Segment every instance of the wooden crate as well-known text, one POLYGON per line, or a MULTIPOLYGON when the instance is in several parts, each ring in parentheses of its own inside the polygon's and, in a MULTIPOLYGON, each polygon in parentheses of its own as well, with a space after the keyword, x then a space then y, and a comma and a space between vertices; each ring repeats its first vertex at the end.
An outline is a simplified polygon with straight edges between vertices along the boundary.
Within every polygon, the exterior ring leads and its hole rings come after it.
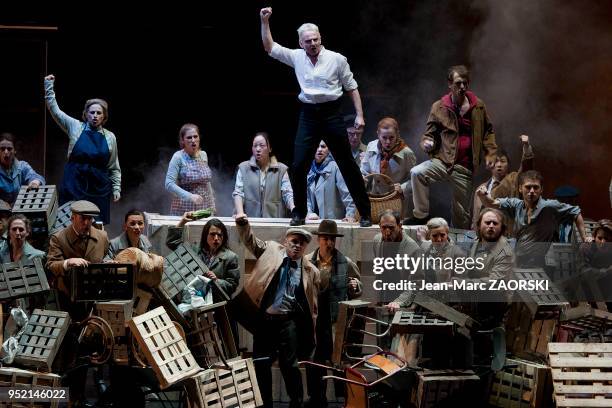
POLYGON ((7 300, 25 297, 47 291, 50 289, 42 263, 38 257, 25 262, 20 261, 18 262, 5 263, 1 265, 0 282, 0 300, 6 301, 7 300))
POLYGON ((500 371, 495 374, 489 396, 489 403, 491 406, 507 408, 536 408, 549 406, 551 390, 551 384, 550 369, 547 365, 539 364, 516 358, 508 358, 506 361, 506 366, 500 371))
POLYGON ((612 343, 549 343, 548 348, 554 390, 554 396, 557 407, 612 407, 612 343))
POLYGON ((351 318, 354 313, 358 312, 362 314, 368 314, 368 309, 372 302, 363 301, 358 299, 339 302, 338 316, 335 327, 335 332, 332 356, 332 362, 339 365, 345 359, 345 355, 347 344, 356 344, 364 342, 364 336, 357 331, 360 327, 350 327, 351 318))
POLYGON ((529 308, 525 305, 521 303, 512 303, 506 324, 506 342, 507 350, 517 356, 523 358, 530 360, 545 360, 547 355, 547 345, 553 338, 557 323, 557 319, 534 319, 529 308))
POLYGON ((602 310, 594 308, 587 304, 582 304, 578 306, 564 310, 560 318, 560 322, 565 326, 582 330, 586 330, 604 333, 608 329, 612 327, 612 313, 602 310))
POLYGON ((182 294, 183 289, 197 276, 202 274, 207 269, 199 257, 188 244, 181 244, 177 249, 170 253, 165 259, 161 282, 155 292, 156 296, 175 320, 185 327, 190 327, 191 325, 178 309, 177 305, 181 302, 182 294))
POLYGON ((559 312, 565 307, 570 306, 563 294, 556 286, 543 269, 539 268, 531 269, 514 269, 514 278, 518 280, 544 280, 548 281, 548 290, 538 290, 518 291, 520 297, 530 310, 533 316, 539 317, 552 312, 559 312))
POLYGON ((135 286, 134 281, 134 264, 106 263, 91 263, 85 268, 74 268, 71 272, 71 281, 72 285, 71 298, 73 302, 100 301, 129 300, 133 299, 135 286))
POLYGON ((110 302, 95 302, 94 313, 105 320, 112 329, 114 338, 113 359, 116 364, 123 365, 128 365, 129 361, 129 334, 125 323, 132 318, 133 306, 132 301, 114 301, 110 302))
POLYGON ((458 325, 459 327, 463 327, 469 329, 474 329, 480 324, 469 316, 429 296, 422 292, 418 292, 414 299, 414 303, 441 317, 458 325))
POLYGON ((578 271, 578 263, 577 248, 575 244, 567 243, 552 243, 545 257, 545 262, 547 269, 550 273, 549 276, 555 281, 567 279, 575 275, 578 271))
POLYGON ((475 241, 476 237, 477 237, 475 232, 471 230, 460 229, 454 228, 450 228, 448 233, 449 237, 456 243, 465 242, 471 242, 475 241))
POLYGON ((17 364, 34 367, 45 370, 50 371, 52 364, 67 331, 70 323, 70 318, 68 312, 42 310, 37 308, 30 317, 24 333, 19 337, 19 346, 17 354, 14 360, 17 364))
POLYGON ((419 313, 403 311, 398 311, 395 314, 391 323, 391 336, 398 334, 423 333, 431 333, 447 335, 452 335, 453 331, 454 323, 431 314, 419 313))
POLYGON ((71 206, 74 201, 68 201, 59 207, 56 213, 56 218, 54 223, 50 231, 50 235, 51 234, 55 233, 63 229, 71 224, 71 214, 72 216, 71 206))
MULTIPOLYGON (((44 389, 51 389, 61 387, 61 377, 55 374, 35 372, 9 367, 4 367, 0 369, 0 387, 16 387, 29 389, 33 387, 44 389)), ((0 406, 8 408, 20 408, 24 407, 33 408, 55 408, 59 405, 58 401, 38 402, 34 403, 28 402, 19 403, 15 402, 3 402, 0 406)))
POLYGON ((186 386, 189 404, 193 408, 220 408, 231 407, 252 408, 262 406, 263 402, 258 386, 252 359, 237 359, 229 362, 231 370, 221 368, 209 369, 186 380, 186 386))
MULTIPOLYGON (((467 394, 469 389, 478 385, 479 377, 470 370, 425 370, 421 372, 417 372, 418 382, 418 386, 412 389, 411 402, 418 408, 434 407, 441 403, 447 403, 454 400, 460 394, 467 394)), ((456 403, 455 406, 461 406, 456 403)))
POLYGON ((34 236, 41 234, 48 234, 55 222, 57 209, 57 194, 55 185, 45 185, 38 188, 30 189, 26 186, 21 187, 12 210, 13 214, 19 213, 25 215, 31 222, 32 232, 30 233, 34 236))
POLYGON ((133 302, 133 309, 132 313, 134 317, 142 314, 148 311, 149 305, 153 294, 147 290, 137 287, 136 286, 133 302))
POLYGON ((160 388, 164 389, 171 385, 194 375, 201 369, 195 360, 185 341, 163 307, 159 307, 142 315, 135 317, 128 322, 131 332, 136 339, 144 355, 156 374, 160 384, 160 388))
POLYGON ((238 355, 235 344, 228 316, 225 307, 227 302, 221 302, 201 307, 190 311, 190 314, 193 330, 187 333, 187 338, 188 344, 198 364, 203 367, 209 367, 223 360, 228 360, 238 355))

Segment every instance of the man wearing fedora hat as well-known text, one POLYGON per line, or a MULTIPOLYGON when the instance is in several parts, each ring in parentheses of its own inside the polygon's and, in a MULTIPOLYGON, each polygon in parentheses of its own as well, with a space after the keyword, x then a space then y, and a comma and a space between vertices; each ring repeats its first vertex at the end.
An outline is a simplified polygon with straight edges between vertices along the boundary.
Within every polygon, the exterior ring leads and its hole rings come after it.
MULTIPOLYGON (((317 343, 313 360, 320 363, 325 363, 331 359, 333 347, 332 327, 338 319, 338 302, 359 297, 362 293, 359 269, 355 263, 335 248, 336 238, 344 235, 338 233, 337 223, 332 220, 322 220, 317 231, 312 233, 318 236, 318 248, 306 256, 320 271, 321 280, 318 298, 318 316, 316 326, 316 337, 317 343)), ((326 374, 326 370, 309 365, 306 368, 309 400, 307 406, 312 407, 327 407, 326 390, 327 382, 321 379, 326 374)))
POLYGON ((313 236, 304 229, 295 227, 289 228, 286 232, 283 244, 272 241, 263 241, 254 236, 246 216, 236 217, 236 225, 242 242, 257 259, 250 275, 246 280, 242 291, 237 296, 236 302, 242 302, 239 312, 235 315, 242 323, 250 312, 254 312, 245 323, 254 331, 253 358, 259 360, 255 362, 256 374, 265 408, 272 408, 272 384, 271 365, 277 356, 287 392, 291 401, 288 407, 302 407, 303 389, 301 375, 298 365, 298 358, 308 360, 312 358, 315 342, 315 327, 318 313, 319 271, 303 253, 313 236))

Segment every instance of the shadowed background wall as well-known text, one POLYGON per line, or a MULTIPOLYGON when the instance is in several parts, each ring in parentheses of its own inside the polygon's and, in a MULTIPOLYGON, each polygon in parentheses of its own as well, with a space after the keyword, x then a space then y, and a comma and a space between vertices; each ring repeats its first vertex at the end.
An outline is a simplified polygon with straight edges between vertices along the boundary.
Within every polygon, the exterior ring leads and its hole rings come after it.
MULTIPOLYGON (((249 157, 252 135, 259 130, 268 130, 279 160, 290 164, 298 111, 297 94, 299 89, 292 70, 266 56, 260 42, 258 10, 269 3, 222 3, 202 12, 193 5, 170 5, 133 12, 115 6, 70 11, 49 6, 48 10, 0 10, 0 25, 57 25, 57 32, 36 32, 29 30, 0 30, 0 96, 0 131, 14 132, 21 141, 19 155, 42 171, 43 162, 48 183, 59 183, 66 158, 67 138, 42 109, 42 77, 45 70, 56 75, 56 91, 60 107, 71 116, 79 117, 86 98, 103 97, 111 104, 108 128, 117 134, 123 178, 123 200, 113 207, 115 225, 129 207, 140 207, 148 211, 167 212, 170 200, 162 185, 169 158, 178 147, 178 130, 183 123, 193 122, 201 126, 203 145, 214 169, 217 200, 221 215, 230 215, 235 165, 249 157)), ((293 3, 274 1, 271 23, 274 40, 286 46, 297 47, 297 27, 306 20, 320 25, 324 45, 347 56, 360 87, 366 116, 365 142, 375 138, 376 121, 388 114, 399 119, 402 136, 421 160, 427 159, 417 146, 431 104, 447 91, 445 78, 447 66, 464 63, 472 69, 472 90, 486 102, 498 135, 498 143, 510 152, 514 169, 520 160, 519 134, 529 134, 536 153, 536 168, 544 173, 546 198, 560 185, 570 184, 581 190, 579 202, 587 218, 611 217, 608 190, 612 171, 608 161, 611 156, 612 32, 609 26, 612 6, 608 1, 571 2, 553 1, 527 2, 467 1, 451 2, 375 1, 360 0, 332 2, 313 1, 299 8, 293 3)), ((449 190, 437 187, 434 207, 446 215, 449 190)), ((481 167, 476 176, 478 182, 488 175, 481 167)), ((345 101, 347 114, 351 111, 350 101, 345 101)))

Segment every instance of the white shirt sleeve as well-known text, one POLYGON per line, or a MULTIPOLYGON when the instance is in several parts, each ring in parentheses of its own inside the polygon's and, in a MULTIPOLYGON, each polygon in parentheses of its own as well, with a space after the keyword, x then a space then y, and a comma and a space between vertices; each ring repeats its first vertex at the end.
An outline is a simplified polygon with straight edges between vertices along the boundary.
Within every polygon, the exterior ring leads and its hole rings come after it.
POLYGON ((273 58, 283 63, 292 67, 295 67, 294 58, 295 58, 295 54, 294 50, 284 47, 279 44, 275 42, 273 45, 269 55, 273 58))

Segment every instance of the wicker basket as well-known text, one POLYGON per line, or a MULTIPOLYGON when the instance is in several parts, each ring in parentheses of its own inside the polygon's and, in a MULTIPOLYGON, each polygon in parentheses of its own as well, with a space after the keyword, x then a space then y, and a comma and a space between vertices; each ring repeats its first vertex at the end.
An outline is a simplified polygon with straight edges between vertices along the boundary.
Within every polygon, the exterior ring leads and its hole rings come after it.
MULTIPOLYGON (((368 194, 371 206, 371 218, 374 223, 377 223, 381 214, 388 209, 402 213, 402 208, 403 202, 402 195, 395 190, 390 193, 382 196, 368 192, 368 194)), ((366 179, 376 178, 380 178, 385 180, 387 184, 391 185, 395 184, 387 175, 374 173, 366 176, 366 179)))

